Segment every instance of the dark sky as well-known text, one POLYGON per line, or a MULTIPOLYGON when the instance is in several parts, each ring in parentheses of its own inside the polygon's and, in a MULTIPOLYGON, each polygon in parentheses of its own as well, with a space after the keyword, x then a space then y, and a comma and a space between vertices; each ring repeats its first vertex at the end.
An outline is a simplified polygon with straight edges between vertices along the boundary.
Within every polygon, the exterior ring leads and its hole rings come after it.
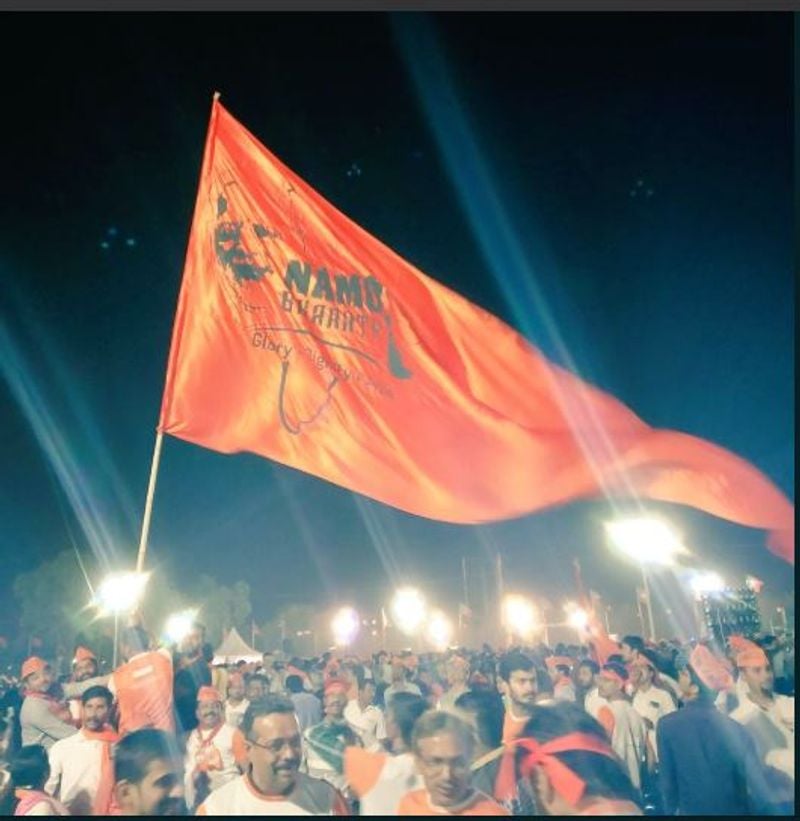
MULTIPOLYGON (((3 288, 3 361, 6 378, 0 389, 0 611, 0 621, 11 618, 10 579, 73 543, 87 556, 104 530, 123 560, 135 554, 172 324, 213 90, 241 123, 331 202, 426 272, 518 327, 552 356, 556 348, 530 304, 510 299, 481 248, 480 236, 442 154, 408 67, 430 34, 504 207, 579 375, 620 398, 648 423, 701 435, 751 460, 793 498, 793 361, 791 16, 784 14, 447 14, 402 22, 383 14, 80 14, 2 15, 5 48, 0 56, 5 88, 0 146, 5 159, 0 252, 3 288)), ((346 600, 372 607, 398 578, 421 584, 431 595, 456 601, 461 555, 480 562, 502 548, 510 586, 555 597, 572 593, 570 557, 580 556, 588 582, 629 613, 636 570, 609 555, 600 524, 610 514, 602 503, 583 503, 488 527, 456 527, 409 516, 251 455, 224 456, 169 438, 165 443, 151 535, 152 563, 175 576, 208 571, 226 583, 247 578, 261 619, 289 600, 346 600)), ((700 567, 715 566, 735 579, 754 571, 777 593, 792 588, 791 568, 766 552, 763 534, 686 509, 661 505, 683 531, 700 567)))

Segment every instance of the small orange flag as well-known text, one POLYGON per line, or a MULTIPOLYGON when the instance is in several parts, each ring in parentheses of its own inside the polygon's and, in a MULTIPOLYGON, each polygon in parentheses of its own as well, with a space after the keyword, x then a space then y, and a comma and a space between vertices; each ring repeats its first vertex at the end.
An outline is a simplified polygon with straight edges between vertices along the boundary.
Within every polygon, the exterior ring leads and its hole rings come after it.
POLYGON ((793 562, 793 505, 757 468, 717 446, 681 433, 650 428, 621 403, 552 363, 506 324, 424 274, 341 213, 276 158, 214 100, 173 335, 159 430, 220 452, 252 451, 414 514, 462 524, 511 518, 579 498, 635 496, 685 504, 742 524, 771 531, 770 548, 793 562))

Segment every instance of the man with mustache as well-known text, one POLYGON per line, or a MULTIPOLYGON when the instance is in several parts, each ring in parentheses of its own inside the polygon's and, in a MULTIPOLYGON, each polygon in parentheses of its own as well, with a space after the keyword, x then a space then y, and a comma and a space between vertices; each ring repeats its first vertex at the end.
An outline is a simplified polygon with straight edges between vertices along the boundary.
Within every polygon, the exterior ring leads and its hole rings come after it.
POLYGON ((501 659, 498 672, 501 682, 500 687, 506 701, 506 710, 503 731, 503 743, 509 743, 517 737, 534 712, 539 689, 536 670, 533 661, 521 652, 513 651, 508 653, 501 659))
POLYGON ((206 799, 209 793, 234 779, 246 768, 247 760, 244 737, 241 731, 225 723, 222 695, 215 689, 204 685, 198 692, 196 713, 197 727, 190 733, 187 741, 185 762, 186 778, 185 788, 188 807, 193 810, 206 799))
POLYGON ((119 739, 109 722, 113 698, 111 692, 104 686, 94 686, 85 691, 82 697, 82 728, 76 733, 55 743, 49 752, 50 776, 46 785, 46 791, 57 798, 75 815, 107 815, 110 809, 114 782, 111 752, 112 745, 119 739))
POLYGON ((244 815, 350 815, 350 809, 341 794, 328 783, 299 772, 302 756, 302 740, 292 701, 278 696, 270 695, 250 704, 243 718, 241 729, 245 737, 248 765, 246 773, 211 793, 197 811, 198 815, 233 816, 244 815))

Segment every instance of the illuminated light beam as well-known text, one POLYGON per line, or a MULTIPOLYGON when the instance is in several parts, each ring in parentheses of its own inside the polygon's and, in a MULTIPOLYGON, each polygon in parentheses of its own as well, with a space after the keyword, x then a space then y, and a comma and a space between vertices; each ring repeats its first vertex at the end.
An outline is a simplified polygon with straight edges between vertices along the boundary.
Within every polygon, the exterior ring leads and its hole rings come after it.
POLYGON ((102 429, 83 395, 77 388, 81 381, 73 378, 64 358, 58 355, 58 346, 48 336, 47 330, 35 314, 20 297, 14 300, 14 310, 33 337, 48 369, 48 380, 57 386, 60 396, 64 397, 72 417, 91 452, 91 460, 103 475, 103 484, 113 491, 115 506, 125 518, 132 532, 136 532, 140 526, 139 509, 110 454, 109 450, 99 433, 102 429))
MULTIPOLYGON (((450 79, 449 72, 428 20, 419 14, 392 15, 391 20, 425 115, 484 257, 523 334, 530 340, 537 339, 536 327, 541 325, 561 362, 572 373, 578 375, 576 364, 565 343, 528 260, 528 256, 514 229, 476 141, 470 124, 450 79), (531 306, 534 311, 524 312, 517 305, 531 306), (530 319, 536 316, 536 326, 530 319)), ((614 500, 621 495, 607 480, 601 465, 614 465, 620 455, 597 414, 595 404, 585 399, 586 387, 579 385, 573 396, 564 395, 552 373, 547 373, 553 392, 605 496, 616 511, 614 500)), ((626 489, 624 495, 627 500, 639 500, 625 473, 616 472, 626 489)), ((550 268, 555 267, 540 238, 537 251, 550 268)))
POLYGON ((92 551, 106 570, 111 566, 114 555, 114 542, 109 533, 93 499, 85 473, 79 467, 49 410, 42 394, 30 373, 4 322, 0 327, 0 366, 10 390, 32 430, 67 499, 92 551))

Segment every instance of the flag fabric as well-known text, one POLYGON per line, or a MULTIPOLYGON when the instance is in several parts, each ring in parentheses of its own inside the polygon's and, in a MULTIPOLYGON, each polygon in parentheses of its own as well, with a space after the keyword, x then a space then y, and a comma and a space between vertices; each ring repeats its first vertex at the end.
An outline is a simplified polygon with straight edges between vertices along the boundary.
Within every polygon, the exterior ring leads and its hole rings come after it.
POLYGON ((267 150, 214 99, 173 334, 158 430, 223 453, 251 451, 414 514, 455 523, 478 523, 519 516, 573 500, 605 496, 660 500, 688 505, 741 524, 770 531, 770 549, 790 562, 794 555, 794 506, 774 484, 748 462, 713 444, 682 433, 650 428, 623 404, 551 362, 509 326, 423 273, 345 216, 267 150))

